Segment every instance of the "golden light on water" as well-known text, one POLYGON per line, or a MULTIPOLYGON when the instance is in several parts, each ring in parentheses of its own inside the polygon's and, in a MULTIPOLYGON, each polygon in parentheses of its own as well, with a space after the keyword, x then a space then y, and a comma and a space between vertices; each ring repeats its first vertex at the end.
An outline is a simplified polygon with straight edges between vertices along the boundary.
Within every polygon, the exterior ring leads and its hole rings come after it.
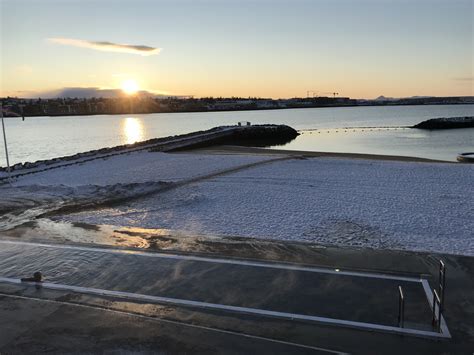
POLYGON ((136 93, 139 89, 138 85, 136 81, 132 79, 130 79, 123 82, 122 81, 121 87, 124 92, 129 95, 132 95, 136 93))
POLYGON ((144 128, 142 123, 140 119, 132 117, 127 117, 122 123, 122 131, 125 138, 125 144, 132 144, 136 142, 144 140, 144 128))

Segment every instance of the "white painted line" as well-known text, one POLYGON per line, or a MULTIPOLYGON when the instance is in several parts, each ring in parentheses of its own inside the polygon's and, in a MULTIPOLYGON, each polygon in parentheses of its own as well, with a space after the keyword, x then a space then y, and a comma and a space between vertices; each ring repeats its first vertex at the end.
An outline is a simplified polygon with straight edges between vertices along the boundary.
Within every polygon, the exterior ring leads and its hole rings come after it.
POLYGON ((156 252, 146 252, 130 250, 93 247, 88 247, 60 244, 53 244, 0 240, 2 244, 23 245, 46 248, 76 250, 115 254, 122 254, 168 259, 215 263, 257 267, 296 271, 311 272, 327 274, 370 278, 414 282, 421 282, 421 278, 408 277, 358 271, 347 271, 340 269, 334 269, 319 267, 298 266, 298 265, 282 263, 252 261, 233 259, 228 259, 187 255, 172 254, 156 252))
POLYGON ((104 311, 118 314, 138 318, 140 318, 161 323, 166 323, 209 331, 232 335, 236 336, 259 340, 306 349, 326 352, 328 353, 342 355, 349 355, 349 353, 341 352, 329 349, 296 343, 276 339, 253 335, 215 328, 166 319, 157 317, 153 317, 140 314, 96 306, 76 303, 31 297, 30 297, 0 293, 0 296, 29 300, 33 300, 42 302, 51 303, 70 306, 104 311))
MULTIPOLYGON (((429 304, 431 308, 432 311, 433 309, 433 293, 427 280, 422 280, 423 289, 424 289, 429 304)), ((441 320, 440 324, 441 334, 445 335, 447 338, 451 338, 451 334, 450 333, 443 315, 441 313, 441 320)))
POLYGON ((446 336, 437 332, 416 330, 383 325, 330 318, 299 314, 275 311, 244 307, 227 305, 166 297, 140 294, 118 291, 105 290, 85 287, 51 283, 45 282, 40 283, 30 282, 21 282, 19 279, 0 277, 0 282, 39 286, 49 289, 65 291, 71 291, 83 294, 89 294, 101 296, 109 296, 138 301, 142 301, 162 304, 223 311, 244 314, 270 317, 293 321, 300 321, 319 324, 337 326, 374 331, 409 335, 413 336, 435 338, 445 338, 446 336))

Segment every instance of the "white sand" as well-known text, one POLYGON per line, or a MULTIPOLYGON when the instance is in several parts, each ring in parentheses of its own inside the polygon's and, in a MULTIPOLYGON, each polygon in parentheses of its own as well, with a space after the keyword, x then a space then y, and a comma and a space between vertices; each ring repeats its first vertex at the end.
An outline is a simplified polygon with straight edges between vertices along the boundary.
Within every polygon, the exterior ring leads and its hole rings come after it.
MULTIPOLYGON (((189 184, 167 191, 158 193, 114 207, 62 216, 63 220, 91 223, 169 229, 187 233, 263 238, 380 248, 401 249, 474 255, 474 193, 472 188, 474 165, 385 161, 336 158, 309 158, 275 162, 189 184)), ((35 190, 35 186, 44 185, 42 191, 57 190, 60 185, 73 186, 72 195, 78 190, 84 196, 84 186, 101 185, 111 189, 118 183, 133 182, 147 184, 159 181, 179 181, 229 168, 269 159, 269 156, 147 153, 141 152, 54 170, 20 178, 16 184, 19 191, 35 190)))

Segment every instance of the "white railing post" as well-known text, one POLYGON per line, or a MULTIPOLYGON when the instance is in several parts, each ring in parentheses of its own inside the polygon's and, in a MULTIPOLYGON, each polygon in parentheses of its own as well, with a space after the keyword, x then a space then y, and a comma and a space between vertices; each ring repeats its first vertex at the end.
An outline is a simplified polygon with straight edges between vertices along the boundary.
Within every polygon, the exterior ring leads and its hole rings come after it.
POLYGON ((398 321, 398 326, 402 328, 404 327, 404 319, 405 303, 405 299, 402 287, 400 286, 398 287, 399 295, 399 302, 398 321))
POLYGON ((3 136, 4 142, 5 151, 7 166, 7 170, 9 182, 11 179, 11 174, 10 167, 8 150, 7 143, 6 133, 4 121, 3 110, 3 106, 1 102, 0 103, 0 115, 2 123, 3 136))

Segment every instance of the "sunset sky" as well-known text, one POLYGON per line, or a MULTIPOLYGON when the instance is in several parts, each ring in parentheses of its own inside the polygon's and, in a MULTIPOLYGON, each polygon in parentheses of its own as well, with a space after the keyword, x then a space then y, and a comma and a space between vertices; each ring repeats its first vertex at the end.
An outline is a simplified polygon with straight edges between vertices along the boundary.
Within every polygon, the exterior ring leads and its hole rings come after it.
POLYGON ((321 94, 336 91, 342 96, 357 98, 373 98, 381 95, 399 97, 418 95, 452 96, 473 94, 473 17, 473 0, 403 0, 225 1, 153 1, 75 0, 51 1, 1 0, 1 71, 0 96, 36 96, 62 88, 81 87, 113 89, 122 87, 124 82, 135 82, 141 90, 171 95, 267 97, 279 98, 305 96, 308 89, 321 94))

